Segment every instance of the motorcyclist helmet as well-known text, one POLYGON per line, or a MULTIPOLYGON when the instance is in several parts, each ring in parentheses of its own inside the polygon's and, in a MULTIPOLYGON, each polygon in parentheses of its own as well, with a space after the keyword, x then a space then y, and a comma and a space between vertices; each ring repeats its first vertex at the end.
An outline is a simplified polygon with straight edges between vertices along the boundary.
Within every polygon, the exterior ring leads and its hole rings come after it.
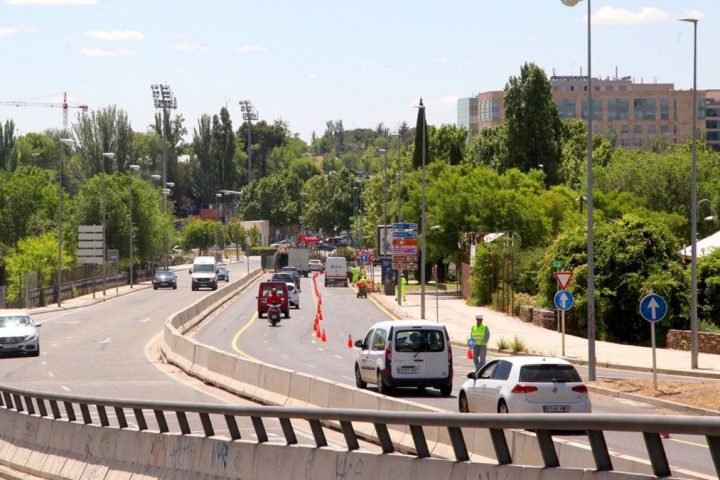
POLYGON ((271 294, 272 292, 273 294, 277 292, 276 288, 272 288, 271 290, 271 294))

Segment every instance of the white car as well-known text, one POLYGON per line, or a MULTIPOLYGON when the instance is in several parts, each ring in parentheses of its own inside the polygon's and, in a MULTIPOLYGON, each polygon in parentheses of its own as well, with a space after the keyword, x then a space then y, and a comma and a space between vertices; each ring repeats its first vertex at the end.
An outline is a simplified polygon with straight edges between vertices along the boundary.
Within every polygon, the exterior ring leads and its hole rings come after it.
POLYGON ((317 259, 311 259, 308 264, 309 267, 309 271, 314 272, 323 272, 324 270, 324 266, 321 260, 317 259))
POLYGON ((439 389, 442 396, 448 397, 452 391, 453 370, 451 345, 447 330, 442 324, 421 320, 403 320, 378 322, 370 328, 363 340, 359 340, 354 344, 358 349, 354 370, 357 388, 365 389, 368 383, 375 384, 379 394, 392 394, 395 387, 414 387, 422 390, 426 387, 433 387, 439 389))
POLYGON ((300 306, 300 298, 299 293, 294 282, 285 282, 287 286, 288 296, 288 300, 289 306, 294 307, 299 310, 300 306))
POLYGON ((505 413, 591 413, 591 404, 587 388, 574 366, 566 360, 552 357, 524 356, 493 359, 478 370, 467 375, 469 379, 462 385, 458 397, 460 412, 505 413))
POLYGON ((40 345, 38 327, 27 312, 20 310, 0 310, 0 354, 17 354, 33 356, 40 356, 40 345))

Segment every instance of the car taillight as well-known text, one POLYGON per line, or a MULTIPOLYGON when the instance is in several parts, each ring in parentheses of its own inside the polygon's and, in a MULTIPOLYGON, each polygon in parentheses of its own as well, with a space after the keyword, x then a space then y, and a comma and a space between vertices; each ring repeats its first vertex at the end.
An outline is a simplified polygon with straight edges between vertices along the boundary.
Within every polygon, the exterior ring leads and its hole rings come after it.
POLYGON ((453 376, 453 368, 452 349, 451 345, 448 341, 447 343, 448 347, 448 365, 449 377, 452 378, 453 376))
POLYGON ((588 389, 587 389, 586 385, 578 385, 580 386, 576 386, 572 387, 572 391, 579 393, 586 394, 588 393, 588 389))
POLYGON ((385 374, 389 377, 391 376, 391 372, 392 370, 391 366, 392 354, 392 341, 387 341, 385 351, 385 374))
POLYGON ((522 393, 526 394, 534 392, 538 390, 537 386, 521 384, 517 384, 512 390, 511 392, 517 394, 522 393))

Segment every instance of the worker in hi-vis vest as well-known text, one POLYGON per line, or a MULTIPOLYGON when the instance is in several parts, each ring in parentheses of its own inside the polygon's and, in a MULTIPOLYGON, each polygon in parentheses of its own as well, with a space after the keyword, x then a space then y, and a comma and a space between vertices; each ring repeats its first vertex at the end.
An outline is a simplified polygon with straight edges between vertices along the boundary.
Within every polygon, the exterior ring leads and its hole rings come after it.
POLYGON ((479 314, 475 317, 477 323, 471 327, 471 337, 474 341, 473 352, 473 360, 476 370, 477 370, 484 365, 486 360, 487 346, 490 336, 490 331, 488 326, 483 323, 483 315, 479 314))

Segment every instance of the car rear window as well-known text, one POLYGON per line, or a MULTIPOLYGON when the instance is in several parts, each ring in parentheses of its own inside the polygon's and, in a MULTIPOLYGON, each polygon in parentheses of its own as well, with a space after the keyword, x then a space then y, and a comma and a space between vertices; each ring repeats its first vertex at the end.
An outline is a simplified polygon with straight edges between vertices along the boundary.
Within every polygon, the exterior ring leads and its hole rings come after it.
POLYGON ((580 382, 582 381, 574 366, 570 365, 546 364, 540 364, 536 365, 526 365, 521 367, 519 377, 520 382, 542 383, 557 382, 580 382))
POLYGON ((445 348, 445 340, 443 331, 439 330, 401 330, 396 333, 395 338, 395 350, 398 352, 442 352, 445 348))

